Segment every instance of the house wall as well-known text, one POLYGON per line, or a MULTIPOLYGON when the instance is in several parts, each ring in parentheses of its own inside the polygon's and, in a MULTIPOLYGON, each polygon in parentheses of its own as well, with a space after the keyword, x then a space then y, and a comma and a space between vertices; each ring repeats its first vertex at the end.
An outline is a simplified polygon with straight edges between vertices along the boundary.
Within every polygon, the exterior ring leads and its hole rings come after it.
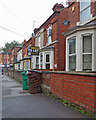
POLYGON ((52 39, 51 38, 52 42, 56 40, 58 40, 58 21, 57 23, 58 18, 57 13, 54 13, 46 23, 44 26, 44 31, 45 29, 44 34, 44 46, 48 45, 47 31, 48 27, 51 26, 52 26, 52 35, 51 37, 52 39), (53 23, 55 24, 52 24, 53 23))
POLYGON ((26 42, 24 44, 22 48, 22 58, 26 57, 27 55, 28 57, 28 46, 30 45, 35 46, 35 40, 34 36, 31 38, 26 42))
POLYGON ((91 3, 91 13, 93 17, 96 16, 96 1, 95 1, 91 3))
POLYGON ((22 47, 14 47, 12 51, 13 63, 17 62, 17 51, 22 47))
POLYGON ((44 34, 44 43, 45 47, 47 44, 48 46, 47 32, 47 28, 51 25, 52 25, 52 43, 48 45, 50 45, 50 46, 54 46, 55 47, 54 52, 54 65, 53 69, 56 70, 65 70, 65 56, 66 48, 65 50, 66 46, 65 41, 66 43, 66 41, 63 35, 61 34, 64 32, 68 30, 68 24, 67 26, 63 26, 62 22, 63 23, 66 18, 67 20, 67 9, 61 9, 63 10, 59 10, 61 11, 59 12, 54 13, 54 14, 48 21, 45 25, 44 27, 45 31, 44 34), (56 42, 54 44, 54 41, 58 41, 56 42), (50 22, 51 24, 49 24, 50 22))
POLYGON ((42 28, 36 33, 35 38, 35 46, 39 47, 38 44, 38 39, 40 35, 41 38, 41 42, 40 40, 41 48, 44 46, 44 28, 42 28))
POLYGON ((94 54, 94 69, 96 72, 96 47, 95 49, 96 43, 96 29, 94 29, 94 49, 93 47, 94 51, 93 50, 94 54))
POLYGON ((58 31, 59 31, 59 48, 58 46, 59 50, 59 69, 65 71, 66 61, 66 39, 63 35, 62 33, 67 31, 68 29, 68 24, 66 25, 61 24, 67 19, 68 21, 68 15, 67 17, 68 11, 68 9, 66 8, 60 11, 60 24, 59 22, 60 27, 58 31))
POLYGON ((13 56, 11 54, 8 53, 8 55, 4 53, 2 53, 0 54, 0 64, 4 65, 4 61, 6 61, 6 63, 8 65, 12 63, 11 57, 13 56), (7 61, 7 60, 9 60, 7 61), (6 56, 6 57, 5 57, 6 56), (7 63, 8 62, 8 63, 7 63))
POLYGON ((0 54, 0 64, 4 65, 4 54, 0 54))
MULTIPOLYGON (((76 3, 71 2, 68 8, 68 21, 70 21, 68 28, 69 29, 73 28, 75 26, 80 24, 80 2, 74 2, 76 3)), ((91 19, 88 21, 86 22, 88 22, 94 18, 92 17, 96 17, 96 1, 93 2, 92 0, 91 5, 91 19)), ((94 23, 95 23, 96 22, 96 19, 95 22, 94 21, 90 21, 94 23)))
POLYGON ((22 48, 21 50, 17 52, 17 61, 18 61, 22 59, 22 48))
POLYGON ((80 2, 75 2, 75 3, 71 5, 68 9, 68 21, 70 21, 69 26, 68 24, 68 29, 70 29, 77 25, 77 22, 80 22, 80 2), (74 11, 72 11, 72 9, 74 6, 74 11))

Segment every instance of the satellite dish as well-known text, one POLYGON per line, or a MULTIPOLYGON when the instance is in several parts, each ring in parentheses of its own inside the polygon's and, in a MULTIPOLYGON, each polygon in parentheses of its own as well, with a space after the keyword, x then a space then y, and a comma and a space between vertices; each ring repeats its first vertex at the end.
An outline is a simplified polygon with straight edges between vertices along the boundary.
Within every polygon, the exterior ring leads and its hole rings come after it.
POLYGON ((61 24, 66 25, 68 24, 68 20, 66 18, 66 21, 65 19, 63 23, 61 24))

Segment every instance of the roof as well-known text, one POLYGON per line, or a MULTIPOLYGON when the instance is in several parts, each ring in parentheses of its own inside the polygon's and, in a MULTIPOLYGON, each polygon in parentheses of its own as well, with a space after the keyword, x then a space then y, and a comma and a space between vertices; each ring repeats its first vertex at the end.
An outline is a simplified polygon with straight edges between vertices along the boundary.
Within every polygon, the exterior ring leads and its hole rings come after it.
POLYGON ((18 48, 22 48, 22 46, 24 45, 21 44, 17 45, 11 49, 18 48))
POLYGON ((55 15, 55 14, 59 12, 60 11, 55 11, 43 24, 35 31, 38 32, 44 25, 45 24, 49 21, 51 17, 55 15))
POLYGON ((89 24, 75 26, 67 31, 68 32, 61 33, 65 36, 69 35, 72 31, 76 32, 75 31, 79 30, 79 28, 89 27, 94 26, 96 26, 96 23, 87 23, 89 24))
POLYGON ((32 37, 27 41, 26 40, 25 44, 23 44, 23 46, 27 44, 28 42, 32 40, 33 37, 32 37))
POLYGON ((12 51, 8 52, 10 51, 5 51, 1 53, 0 54, 7 55, 7 54, 10 55, 12 54, 12 51))

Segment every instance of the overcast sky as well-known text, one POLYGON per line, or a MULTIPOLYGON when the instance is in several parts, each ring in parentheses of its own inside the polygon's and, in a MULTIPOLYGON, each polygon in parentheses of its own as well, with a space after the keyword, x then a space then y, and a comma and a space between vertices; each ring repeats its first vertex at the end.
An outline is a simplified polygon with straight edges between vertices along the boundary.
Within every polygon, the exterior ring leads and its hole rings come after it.
POLYGON ((57 3, 61 3, 61 2, 65 3, 65 0, 0 0, 0 47, 4 46, 6 42, 12 42, 14 40, 19 41, 21 43, 24 39, 28 40, 30 37, 33 31, 33 29, 38 27, 43 24, 48 17, 53 13, 52 9, 56 2, 57 3))

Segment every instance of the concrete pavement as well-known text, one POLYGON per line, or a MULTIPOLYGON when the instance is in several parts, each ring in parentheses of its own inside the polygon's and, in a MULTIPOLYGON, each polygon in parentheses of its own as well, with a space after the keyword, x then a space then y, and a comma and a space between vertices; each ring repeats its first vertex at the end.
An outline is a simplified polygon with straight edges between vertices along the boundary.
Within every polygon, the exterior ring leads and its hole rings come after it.
POLYGON ((0 77, 1 79, 2 77, 2 94, 3 92, 2 97, 3 95, 2 102, 2 114, 3 118, 88 118, 89 119, 87 116, 82 114, 71 108, 65 106, 61 103, 60 102, 49 97, 44 95, 45 94, 29 94, 28 91, 23 91, 22 89, 22 85, 11 78, 7 76, 3 75, 1 78, 1 74, 0 77))

